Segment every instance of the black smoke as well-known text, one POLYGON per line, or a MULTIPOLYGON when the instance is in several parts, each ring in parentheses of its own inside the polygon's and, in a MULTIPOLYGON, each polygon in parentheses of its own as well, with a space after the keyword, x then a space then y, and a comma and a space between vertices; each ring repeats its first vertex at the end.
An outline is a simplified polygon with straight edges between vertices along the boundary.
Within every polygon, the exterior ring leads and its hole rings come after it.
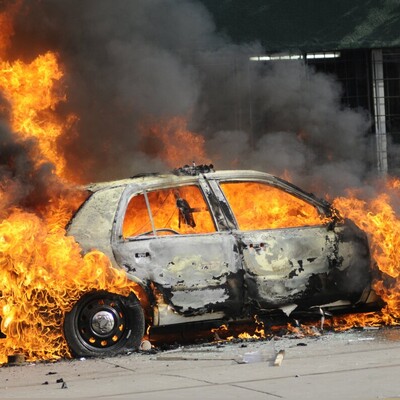
POLYGON ((217 168, 249 168, 267 171, 280 175, 288 172, 294 181, 309 190, 328 191, 332 194, 340 194, 346 187, 361 185, 369 170, 371 164, 366 136, 369 125, 369 115, 344 108, 340 103, 341 87, 333 78, 316 72, 299 61, 264 64, 249 61, 249 57, 262 54, 263 50, 257 42, 239 46, 217 32, 211 16, 200 1, 192 0, 25 0, 15 22, 15 33, 8 56, 12 58, 22 58, 27 61, 48 50, 56 51, 65 68, 64 84, 67 88, 68 100, 57 108, 58 115, 78 114, 79 120, 75 127, 77 134, 66 135, 59 144, 67 160, 67 168, 89 181, 126 177, 135 173, 164 169, 162 147, 157 154, 148 154, 143 146, 141 130, 146 123, 176 116, 186 116, 191 130, 205 137, 208 153, 217 168))
POLYGON ((56 198, 69 195, 72 188, 64 182, 61 181, 55 173, 55 166, 45 160, 41 161, 36 158, 38 145, 35 139, 25 139, 19 138, 11 128, 6 121, 10 119, 10 106, 5 99, 0 97, 0 218, 6 217, 11 210, 15 208, 20 208, 37 212, 45 211, 43 208, 56 198))
POLYGON ((33 162, 32 152, 34 152, 36 146, 35 142, 31 140, 21 141, 16 141, 14 134, 6 124, 0 122, 0 195, 1 199, 0 216, 4 217, 12 207, 22 207, 26 209, 36 210, 42 206, 48 204, 51 198, 61 194, 62 186, 54 173, 54 166, 48 162, 43 163, 39 166, 33 162))

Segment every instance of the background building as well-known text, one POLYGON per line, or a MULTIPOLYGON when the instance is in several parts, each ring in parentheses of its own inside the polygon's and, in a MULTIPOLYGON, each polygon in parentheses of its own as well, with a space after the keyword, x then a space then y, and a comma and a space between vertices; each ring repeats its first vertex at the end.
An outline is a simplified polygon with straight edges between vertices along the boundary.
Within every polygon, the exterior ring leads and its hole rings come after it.
POLYGON ((312 66, 317 70, 332 74, 339 80, 343 88, 342 103, 350 108, 367 110, 371 118, 371 150, 375 155, 378 172, 400 174, 400 160, 396 156, 400 142, 400 2, 396 0, 335 0, 253 0, 249 1, 237 0, 201 0, 213 16, 219 32, 224 33, 237 43, 260 42, 265 52, 252 58, 251 62, 294 62, 299 61, 312 66))

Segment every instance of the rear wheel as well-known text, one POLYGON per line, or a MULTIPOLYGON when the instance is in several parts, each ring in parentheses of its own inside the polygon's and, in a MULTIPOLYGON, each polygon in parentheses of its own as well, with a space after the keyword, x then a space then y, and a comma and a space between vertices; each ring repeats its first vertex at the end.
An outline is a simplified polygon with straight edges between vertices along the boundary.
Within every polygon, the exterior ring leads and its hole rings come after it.
POLYGON ((124 297, 104 291, 98 291, 85 294, 75 305, 71 311, 65 316, 64 325, 64 331, 65 337, 73 356, 108 356, 132 350, 136 350, 139 346, 144 334, 145 321, 142 308, 137 298, 132 294, 128 297, 124 297))

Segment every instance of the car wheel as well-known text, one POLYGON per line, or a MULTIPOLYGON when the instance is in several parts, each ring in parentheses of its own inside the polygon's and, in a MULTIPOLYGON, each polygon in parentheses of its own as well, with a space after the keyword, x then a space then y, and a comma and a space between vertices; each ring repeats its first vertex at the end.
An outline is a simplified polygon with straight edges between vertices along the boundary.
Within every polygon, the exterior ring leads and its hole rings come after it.
POLYGON ((144 334, 145 323, 143 310, 137 298, 132 294, 128 297, 124 297, 104 291, 98 291, 85 294, 75 305, 71 311, 66 314, 64 321, 64 335, 73 356, 109 356, 128 351, 138 349, 144 334))

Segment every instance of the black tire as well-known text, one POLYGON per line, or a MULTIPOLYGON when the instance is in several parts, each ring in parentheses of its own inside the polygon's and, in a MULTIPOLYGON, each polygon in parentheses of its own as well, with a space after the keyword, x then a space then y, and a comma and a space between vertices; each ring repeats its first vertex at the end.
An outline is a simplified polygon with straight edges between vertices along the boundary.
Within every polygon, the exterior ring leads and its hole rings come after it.
POLYGON ((129 351, 136 350, 139 346, 144 335, 145 323, 144 314, 140 303, 133 293, 128 297, 124 297, 104 291, 94 291, 86 294, 76 303, 71 311, 65 315, 64 324, 64 335, 72 354, 77 357, 89 357, 110 356, 129 351))

